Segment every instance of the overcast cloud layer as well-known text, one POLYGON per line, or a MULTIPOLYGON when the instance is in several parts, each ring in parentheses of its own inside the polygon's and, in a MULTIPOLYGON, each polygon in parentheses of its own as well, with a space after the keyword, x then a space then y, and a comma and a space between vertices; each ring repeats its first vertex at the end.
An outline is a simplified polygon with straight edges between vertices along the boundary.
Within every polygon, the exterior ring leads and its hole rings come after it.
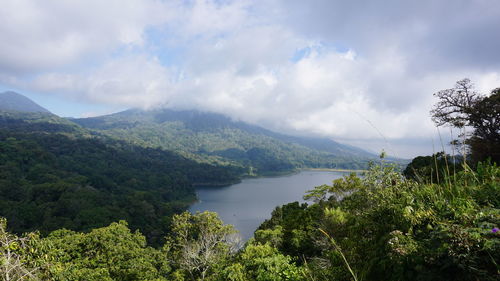
POLYGON ((429 145, 436 131, 429 118, 429 110, 435 101, 431 94, 441 89, 452 87, 457 80, 468 77, 474 81, 479 91, 487 93, 500 84, 500 2, 496 0, 347 1, 335 0, 296 1, 292 0, 240 1, 221 0, 177 1, 113 0, 66 1, 61 0, 3 0, 0 10, 0 85, 73 100, 114 106, 150 108, 160 106, 201 109, 223 113, 242 120, 284 132, 322 135, 375 150, 382 148, 400 156, 412 156, 432 149, 429 145), (386 139, 393 146, 387 147, 386 139))

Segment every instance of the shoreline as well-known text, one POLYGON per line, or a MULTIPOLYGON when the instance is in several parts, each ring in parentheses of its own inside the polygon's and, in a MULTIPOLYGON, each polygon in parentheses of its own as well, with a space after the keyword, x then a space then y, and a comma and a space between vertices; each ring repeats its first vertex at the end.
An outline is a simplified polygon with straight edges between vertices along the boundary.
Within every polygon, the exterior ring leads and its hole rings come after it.
POLYGON ((369 170, 364 170, 346 169, 326 168, 304 168, 300 170, 303 171, 317 171, 336 172, 340 172, 359 173, 363 173, 368 171, 369 170))
POLYGON ((368 171, 366 170, 345 169, 327 168, 300 168, 290 171, 278 172, 274 173, 270 173, 262 175, 245 175, 240 177, 238 181, 222 183, 199 183, 193 184, 193 188, 216 188, 227 187, 232 185, 241 183, 244 180, 249 179, 272 178, 295 175, 303 171, 307 171, 330 172, 353 173, 363 173, 368 171))

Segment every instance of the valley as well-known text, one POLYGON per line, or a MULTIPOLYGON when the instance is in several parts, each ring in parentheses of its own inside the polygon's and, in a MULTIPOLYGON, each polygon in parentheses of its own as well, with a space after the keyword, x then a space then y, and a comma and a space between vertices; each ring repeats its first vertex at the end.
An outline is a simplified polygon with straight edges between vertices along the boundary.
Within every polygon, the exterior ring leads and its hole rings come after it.
POLYGON ((114 221, 127 220, 133 229, 138 229, 145 234, 150 243, 157 244, 169 230, 168 222, 173 214, 185 211, 196 198, 195 187, 226 186, 240 182, 244 178, 290 174, 305 168, 366 168, 368 162, 375 158, 371 154, 324 139, 308 139, 281 135, 256 126, 234 121, 222 115, 192 111, 178 111, 167 109, 150 111, 130 110, 106 116, 81 119, 62 118, 51 113, 20 94, 8 92, 0 95, 0 191, 0 213, 11 222, 10 229, 18 233, 38 230, 45 234, 60 228, 82 231, 104 226, 114 221))
MULTIPOLYGON (((499 167, 491 158, 478 161, 440 152, 431 156, 417 157, 401 172, 404 160, 380 157, 327 139, 305 138, 284 135, 230 119, 222 115, 197 111, 162 109, 147 111, 135 109, 99 117, 79 119, 59 117, 18 94, 0 94, 0 255, 0 274, 32 277, 38 280, 235 280, 356 280, 360 276, 367 280, 434 280, 446 278, 457 280, 496 280, 499 240, 499 167)), ((497 156, 489 142, 478 142, 474 148, 482 148, 474 157, 497 156)))
POLYGON ((500 281, 500 0, 420 1, 271 0, 123 0, 79 1, 1 0, 0 19, 0 281, 500 281))
POLYGON ((344 145, 328 139, 296 137, 288 136, 272 132, 263 128, 232 120, 225 116, 219 114, 188 110, 159 109, 150 111, 130 110, 105 116, 71 120, 88 129, 94 130, 107 136, 143 146, 154 147, 175 151, 193 160, 225 166, 240 170, 242 176, 267 176, 292 172, 297 169, 306 168, 334 168, 357 169, 366 168, 369 161, 378 157, 362 150, 344 145))

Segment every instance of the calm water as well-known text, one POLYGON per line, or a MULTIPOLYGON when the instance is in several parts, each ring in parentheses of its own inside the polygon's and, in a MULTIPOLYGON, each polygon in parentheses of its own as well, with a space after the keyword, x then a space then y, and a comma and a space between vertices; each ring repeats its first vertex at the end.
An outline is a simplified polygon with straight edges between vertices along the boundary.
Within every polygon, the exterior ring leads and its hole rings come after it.
POLYGON ((331 184, 332 180, 342 177, 346 173, 336 172, 310 171, 303 171, 299 173, 286 176, 266 178, 250 179, 245 179, 241 183, 221 188, 205 188, 201 187, 197 189, 197 194, 200 201, 191 206, 189 210, 193 213, 197 211, 213 211, 218 213, 220 217, 225 223, 234 225, 240 232, 244 241, 253 236, 253 233, 264 220, 271 218, 271 212, 278 206, 295 201, 304 202, 302 198, 306 191, 323 184, 331 184))

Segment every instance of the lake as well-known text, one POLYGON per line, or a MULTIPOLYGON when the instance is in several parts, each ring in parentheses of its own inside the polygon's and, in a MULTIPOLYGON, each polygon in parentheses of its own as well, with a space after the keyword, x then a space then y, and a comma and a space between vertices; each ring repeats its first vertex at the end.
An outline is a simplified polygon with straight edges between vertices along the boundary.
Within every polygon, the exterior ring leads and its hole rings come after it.
POLYGON ((271 217, 271 213, 277 206, 296 201, 305 202, 302 198, 306 191, 323 184, 331 184, 333 180, 341 177, 347 173, 341 172, 317 171, 309 171, 305 170, 295 174, 284 176, 249 179, 245 179, 240 183, 225 187, 200 187, 196 189, 199 201, 191 206, 189 211, 193 213, 198 211, 202 212, 207 210, 217 212, 224 223, 234 225, 240 232, 243 240, 245 241, 252 237, 254 232, 263 221, 271 217))

